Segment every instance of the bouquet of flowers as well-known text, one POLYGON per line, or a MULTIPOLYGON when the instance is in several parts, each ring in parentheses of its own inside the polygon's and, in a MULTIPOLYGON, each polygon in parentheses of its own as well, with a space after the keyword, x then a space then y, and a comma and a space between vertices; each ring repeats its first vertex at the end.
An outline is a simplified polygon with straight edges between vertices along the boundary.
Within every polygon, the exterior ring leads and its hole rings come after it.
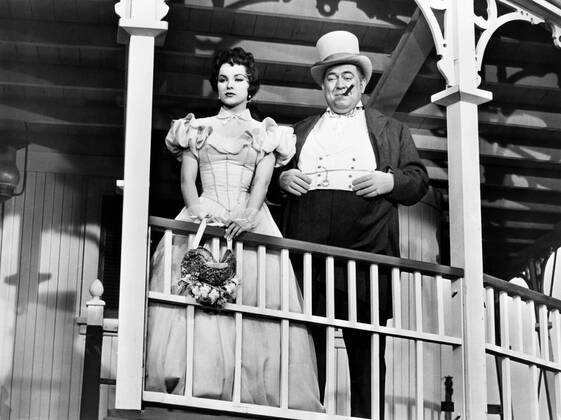
POLYGON ((196 247, 186 252, 181 263, 181 277, 178 283, 178 294, 183 295, 189 294, 199 303, 209 306, 220 308, 226 303, 235 301, 240 282, 236 275, 236 262, 234 253, 231 249, 227 249, 220 261, 216 261, 211 252, 207 249, 198 245, 206 224, 203 220, 195 239, 196 247))

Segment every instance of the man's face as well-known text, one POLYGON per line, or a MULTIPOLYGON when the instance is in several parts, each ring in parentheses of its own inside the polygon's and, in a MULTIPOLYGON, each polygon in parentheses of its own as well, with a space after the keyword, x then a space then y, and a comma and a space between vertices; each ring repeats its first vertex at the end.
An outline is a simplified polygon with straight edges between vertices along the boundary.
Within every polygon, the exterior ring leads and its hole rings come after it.
POLYGON ((353 64, 341 64, 328 68, 325 73, 322 87, 327 104, 332 111, 339 114, 344 114, 351 111, 360 102, 362 93, 364 92, 365 84, 364 78, 358 68, 353 64), (353 84, 353 87, 348 90, 353 84))

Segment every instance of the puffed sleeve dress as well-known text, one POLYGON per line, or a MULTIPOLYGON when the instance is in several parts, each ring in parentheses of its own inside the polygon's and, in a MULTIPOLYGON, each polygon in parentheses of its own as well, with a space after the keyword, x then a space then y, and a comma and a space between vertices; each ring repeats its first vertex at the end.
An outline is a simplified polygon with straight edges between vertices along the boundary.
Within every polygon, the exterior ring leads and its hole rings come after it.
MULTIPOLYGON (((261 122, 253 120, 248 111, 238 114, 231 114, 223 110, 218 115, 200 119, 191 114, 182 119, 173 121, 165 141, 169 150, 180 160, 186 148, 196 157, 202 186, 200 202, 211 217, 211 222, 219 224, 243 213, 250 193, 255 168, 267 154, 274 153, 277 167, 286 164, 295 153, 295 140, 291 128, 278 126, 270 117, 261 122)), ((145 390, 183 395, 185 391, 186 347, 193 344, 193 396, 225 400, 232 400, 235 358, 235 321, 232 314, 220 313, 199 309, 195 310, 193 343, 187 343, 185 309, 152 302, 149 307, 146 355, 145 390)), ((257 317, 244 316, 242 323, 241 401, 260 405, 279 406, 280 397, 281 327, 279 322, 257 317)), ((319 399, 316 359, 312 338, 305 326, 292 323, 289 330, 289 408, 321 412, 323 408, 319 399)), ((258 269, 256 248, 244 247, 242 272, 240 278, 243 305, 258 306, 258 269)), ((268 250, 266 257, 265 284, 266 308, 281 309, 280 253, 268 250)), ((159 243, 152 257, 150 271, 150 291, 171 293, 163 290, 164 257, 163 244, 159 243)), ((184 253, 189 249, 186 236, 173 235, 171 294, 176 290, 179 277, 179 266, 184 253)), ((274 236, 282 236, 267 207, 264 203, 258 211, 253 232, 274 236)), ((295 278, 290 268, 289 281, 290 311, 302 313, 302 297, 295 278)), ((195 221, 185 207, 175 219, 195 221)))

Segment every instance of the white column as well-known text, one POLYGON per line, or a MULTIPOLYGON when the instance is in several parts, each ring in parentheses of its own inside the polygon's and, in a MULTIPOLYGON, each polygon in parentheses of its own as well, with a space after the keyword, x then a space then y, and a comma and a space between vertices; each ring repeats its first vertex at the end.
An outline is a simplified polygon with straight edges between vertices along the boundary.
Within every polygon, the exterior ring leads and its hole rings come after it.
POLYGON ((135 2, 127 3, 127 13, 138 12, 138 20, 128 15, 120 20, 119 25, 121 34, 128 34, 128 48, 126 85, 125 140, 122 242, 121 253, 118 347, 115 408, 121 409, 140 410, 141 404, 143 377, 143 350, 145 307, 146 261, 148 253, 147 242, 150 154, 152 117, 153 73, 155 37, 167 31, 167 23, 158 20, 146 21, 146 9, 154 8, 154 1, 135 2))
POLYGON ((463 364, 463 383, 454 382, 454 386, 459 392, 462 387, 465 398, 463 410, 465 418, 472 420, 482 420, 486 418, 486 370, 484 308, 480 184, 478 118, 478 105, 491 99, 491 93, 477 88, 478 82, 475 52, 473 1, 451 0, 446 12, 451 14, 448 21, 449 25, 446 29, 448 42, 452 42, 452 51, 454 67, 454 85, 432 97, 433 102, 447 106, 448 164, 449 188, 451 265, 464 268, 465 274, 463 285, 463 329, 464 344, 460 357, 463 364))

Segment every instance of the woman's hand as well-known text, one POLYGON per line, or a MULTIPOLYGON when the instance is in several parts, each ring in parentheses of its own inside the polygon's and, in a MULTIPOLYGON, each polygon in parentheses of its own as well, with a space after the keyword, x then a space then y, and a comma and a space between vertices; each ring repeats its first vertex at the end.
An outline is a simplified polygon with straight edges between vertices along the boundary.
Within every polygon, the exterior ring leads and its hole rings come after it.
POLYGON ((257 225, 256 221, 257 221, 258 210, 254 208, 247 208, 239 215, 234 217, 227 225, 225 234, 225 238, 230 240, 236 237, 243 232, 251 230, 257 225))

